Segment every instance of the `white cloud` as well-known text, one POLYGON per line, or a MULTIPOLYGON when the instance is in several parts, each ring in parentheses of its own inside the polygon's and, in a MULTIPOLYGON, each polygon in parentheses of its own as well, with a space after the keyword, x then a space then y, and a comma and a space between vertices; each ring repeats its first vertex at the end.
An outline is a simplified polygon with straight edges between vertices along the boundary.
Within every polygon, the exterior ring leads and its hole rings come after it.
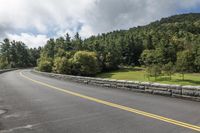
POLYGON ((194 8, 200 6, 200 0, 133 0, 68 0, 62 0, 58 1, 54 0, 0 0, 0 38, 8 37, 16 38, 24 40, 32 45, 37 44, 32 42, 36 42, 41 39, 45 39, 49 37, 53 37, 62 35, 67 32, 73 35, 75 32, 79 31, 82 37, 87 37, 91 35, 119 29, 126 29, 135 26, 139 25, 143 25, 160 18, 172 15, 177 13, 177 10, 194 8), (26 41, 29 39, 34 39, 32 40, 26 41))
POLYGON ((178 9, 187 8, 197 7, 200 6, 200 1, 198 0, 146 0, 99 0, 94 4, 93 4, 91 9, 87 12, 86 17, 86 22, 96 34, 100 32, 106 32, 118 29, 126 29, 135 26, 147 24, 152 21, 159 19, 162 17, 170 16, 171 15, 176 14, 178 9))
POLYGON ((94 34, 93 30, 89 25, 85 25, 81 28, 80 32, 79 32, 81 37, 86 38, 94 34))
POLYGON ((7 35, 9 39, 10 38, 12 40, 20 41, 24 42, 27 46, 32 48, 36 47, 43 46, 49 38, 45 35, 35 35, 24 33, 19 34, 21 35, 13 34, 9 34, 7 35))

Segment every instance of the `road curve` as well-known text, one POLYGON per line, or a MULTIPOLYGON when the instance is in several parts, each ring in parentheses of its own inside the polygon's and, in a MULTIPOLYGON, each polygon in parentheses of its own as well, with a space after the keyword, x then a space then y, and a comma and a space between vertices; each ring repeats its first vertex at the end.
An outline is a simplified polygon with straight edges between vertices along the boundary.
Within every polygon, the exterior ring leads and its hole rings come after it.
POLYGON ((7 112, 4 114, 0 115, 0 133, 78 133, 157 133, 193 133, 200 132, 200 103, 198 102, 166 97, 132 92, 91 86, 81 84, 58 80, 33 74, 28 70, 18 70, 16 71, 8 72, 0 75, 0 109, 7 112))

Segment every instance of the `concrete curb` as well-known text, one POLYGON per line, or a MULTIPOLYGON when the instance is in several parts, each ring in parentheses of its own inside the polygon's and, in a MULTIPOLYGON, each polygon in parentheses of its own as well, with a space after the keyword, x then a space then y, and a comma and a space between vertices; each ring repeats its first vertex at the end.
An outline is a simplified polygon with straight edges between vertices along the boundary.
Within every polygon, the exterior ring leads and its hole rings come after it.
POLYGON ((126 90, 138 92, 147 93, 158 95, 163 95, 173 97, 188 99, 198 101, 200 101, 200 86, 188 86, 174 85, 164 84, 145 82, 134 81, 118 80, 109 79, 97 78, 87 77, 77 76, 67 75, 50 73, 37 71, 38 70, 32 70, 32 72, 45 76, 54 78, 58 79, 71 81, 81 83, 98 86, 103 87, 113 88, 126 90))
POLYGON ((12 68, 14 69, 8 69, 0 70, 0 74, 11 71, 18 70, 17 68, 12 68))

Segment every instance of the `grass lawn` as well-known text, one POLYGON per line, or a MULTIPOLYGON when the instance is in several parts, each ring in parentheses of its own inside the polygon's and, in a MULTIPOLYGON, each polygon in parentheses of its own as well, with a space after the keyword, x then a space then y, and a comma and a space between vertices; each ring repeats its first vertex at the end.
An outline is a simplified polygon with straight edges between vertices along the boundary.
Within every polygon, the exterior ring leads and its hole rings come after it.
POLYGON ((149 81, 147 77, 145 77, 145 71, 141 68, 125 68, 116 71, 98 74, 97 77, 106 78, 122 80, 129 80, 140 81, 155 82, 167 84, 171 84, 186 85, 191 85, 200 86, 200 73, 193 73, 185 74, 185 80, 182 80, 182 75, 177 73, 172 76, 172 80, 170 80, 168 76, 163 76, 159 77, 155 80, 154 76, 153 78, 152 76, 149 81))

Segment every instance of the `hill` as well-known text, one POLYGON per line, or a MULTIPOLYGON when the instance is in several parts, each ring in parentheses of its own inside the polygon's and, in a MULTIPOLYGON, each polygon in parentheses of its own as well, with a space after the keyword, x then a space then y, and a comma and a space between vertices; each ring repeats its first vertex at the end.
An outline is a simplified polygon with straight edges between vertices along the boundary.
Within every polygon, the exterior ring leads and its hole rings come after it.
MULTIPOLYGON (((111 45, 119 46, 122 56, 122 60, 123 64, 131 65, 132 64, 139 65, 141 64, 140 60, 142 52, 147 49, 156 49, 166 47, 171 47, 172 51, 170 52, 176 56, 177 52, 182 51, 186 49, 192 49, 192 47, 200 45, 200 13, 191 13, 189 14, 184 14, 172 16, 167 18, 163 18, 159 21, 153 22, 145 26, 140 26, 132 28, 128 30, 124 30, 116 31, 108 33, 90 37, 91 38, 86 39, 84 43, 90 46, 95 46, 95 44, 101 44, 101 45, 105 44, 105 47, 109 47, 110 44, 113 51, 115 47, 111 45)), ((175 64, 176 58, 172 60, 175 64)))
POLYGON ((114 70, 119 68, 119 66, 139 66, 143 65, 151 71, 156 72, 167 71, 171 73, 173 69, 173 71, 184 73, 187 72, 200 72, 200 13, 192 13, 186 14, 172 16, 167 18, 162 18, 161 20, 153 22, 147 25, 135 27, 128 30, 121 30, 105 33, 82 40, 78 32, 72 40, 67 33, 65 37, 61 37, 56 39, 50 39, 42 50, 41 57, 38 63, 41 68, 48 68, 48 71, 52 71, 59 72, 67 69, 66 74, 83 75, 88 75, 86 71, 93 67, 91 63, 86 62, 90 60, 95 64, 96 70, 93 74, 94 75, 98 72, 102 72, 114 70), (60 64, 64 65, 68 68, 66 68, 60 64), (87 53, 88 51, 94 53, 87 53))

